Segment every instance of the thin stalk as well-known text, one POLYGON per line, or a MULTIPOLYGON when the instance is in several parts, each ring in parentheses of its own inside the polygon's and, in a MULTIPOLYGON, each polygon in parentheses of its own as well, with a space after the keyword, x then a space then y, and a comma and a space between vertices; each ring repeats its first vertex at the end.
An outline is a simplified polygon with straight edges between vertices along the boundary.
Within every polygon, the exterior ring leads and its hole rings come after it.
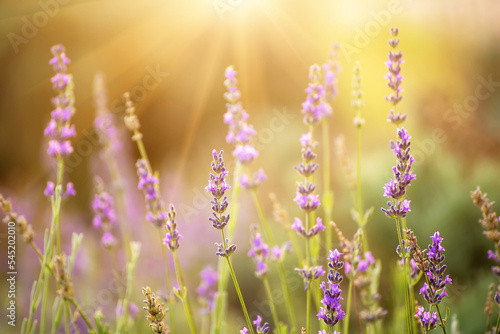
MULTIPOLYGON (((264 277, 262 280, 264 285, 267 297, 268 300, 270 304, 270 308, 275 328, 279 329, 279 323, 277 314, 275 306, 270 287, 267 277, 264 277)), ((278 334, 282 332, 278 331, 278 334)))
MULTIPOLYGON (((113 275, 117 281, 121 281, 121 279, 117 263, 115 254, 114 253, 114 248, 111 248, 109 251, 110 256, 113 269, 113 275)), ((118 293, 118 298, 121 299, 123 298, 123 293, 122 289, 121 284, 119 284, 118 293)))
POLYGON ((191 333, 195 334, 196 332, 195 326, 193 318, 189 299, 188 297, 187 288, 185 284, 181 267, 178 259, 177 252, 173 250, 173 254, 177 280, 182 296, 182 300, 188 321, 191 333))
MULTIPOLYGON (((296 329, 296 322, 294 314, 293 307, 289 290, 284 271, 282 262, 278 261, 277 264, 281 283, 284 294, 286 307, 291 326, 295 332, 296 329)), ((261 222, 263 226, 266 237, 269 241, 272 246, 277 245, 276 243, 271 229, 264 214, 260 201, 255 190, 255 189, 251 191, 252 197, 258 213, 261 222)))
MULTIPOLYGON (((222 329, 222 324, 224 320, 224 315, 226 310, 227 298, 226 292, 229 276, 228 268, 224 263, 223 259, 219 257, 218 264, 218 285, 214 308, 212 314, 211 334, 220 334, 222 329)), ((240 182, 241 166, 241 162, 237 161, 236 162, 233 183, 234 184, 232 193, 231 202, 232 203, 230 215, 232 223, 228 227, 228 237, 231 238, 234 232, 236 226, 238 210, 238 199, 241 188, 240 182)))
POLYGON ((48 290, 48 279, 49 281, 48 273, 42 267, 42 270, 44 273, 42 299, 42 306, 40 320, 40 334, 44 334, 45 332, 45 326, 46 310, 47 306, 48 290))
MULTIPOLYGON (((311 331, 311 289, 312 277, 310 283, 308 286, 306 294, 306 326, 307 331, 311 331)), ((306 238, 306 257, 307 267, 310 268, 311 266, 311 255, 309 238, 306 238)), ((310 215, 308 212, 306 215, 305 224, 305 228, 307 232, 309 229, 309 221, 310 215)))
POLYGON ((62 304, 63 302, 60 298, 59 300, 56 296, 56 302, 58 301, 57 307, 55 311, 53 307, 53 313, 54 313, 53 317, 53 321, 52 325, 51 334, 56 334, 57 330, 58 329, 61 317, 61 314, 63 309, 62 304))
POLYGON ((349 281, 348 294, 347 301, 346 312, 343 323, 343 333, 348 333, 349 329, 349 323, 352 300, 353 282, 353 277, 350 277, 349 281))
POLYGON ((68 301, 75 307, 78 312, 82 317, 84 321, 87 325, 90 331, 95 331, 95 330, 92 324, 86 314, 75 299, 73 298, 69 298, 68 301))
MULTIPOLYGON (((444 324, 440 310, 438 305, 436 305, 436 307, 438 314, 441 324, 442 330, 443 328, 443 333, 446 334, 445 324, 444 324)), ((498 333, 498 323, 497 325, 497 329, 496 333, 498 333)))
MULTIPOLYGON (((244 302, 239 285, 234 272, 229 256, 225 256, 226 259, 232 279, 243 311, 245 318, 247 322, 248 328, 251 334, 255 334, 248 314, 247 309, 244 302)), ((223 229, 221 229, 221 233, 224 247, 224 249, 227 249, 227 245, 223 229)))
POLYGON ((495 333, 498 333, 500 325, 500 314, 499 312, 499 317, 498 317, 496 326, 495 333))
MULTIPOLYGON (((322 122, 323 160, 323 166, 324 164, 323 172, 324 190, 323 201, 323 205, 325 216, 326 223, 332 221, 333 201, 333 192, 331 188, 330 173, 331 172, 330 143, 328 121, 325 117, 322 122)), ((332 248, 332 233, 333 233, 331 224, 326 224, 326 249, 327 251, 332 248)))
POLYGON ((63 300, 62 303, 64 305, 65 323, 65 330, 67 334, 70 334, 70 329, 69 325, 70 321, 69 321, 71 310, 69 307, 69 303, 65 300, 63 300))
POLYGON ((405 249, 402 243, 402 233, 399 218, 395 218, 396 223, 398 236, 400 248, 403 255, 403 259, 404 273, 403 277, 404 279, 404 293, 406 308, 406 315, 408 330, 413 334, 412 318, 411 309, 409 304, 409 300, 408 291, 409 291, 407 275, 407 261, 405 249))
POLYGON ((171 295, 171 283, 169 274, 168 269, 168 261, 165 249, 165 245, 163 243, 162 232, 160 228, 158 230, 161 244, 162 252, 162 258, 164 266, 164 270, 166 283, 168 300, 167 302, 169 310, 170 326, 172 332, 175 333, 175 316, 173 308, 174 302, 173 304, 173 299, 171 295))
POLYGON ((61 231, 60 213, 61 209, 61 201, 62 183, 64 167, 64 159, 60 157, 59 157, 57 161, 57 170, 56 189, 59 185, 60 187, 60 192, 56 192, 54 196, 59 197, 59 201, 55 201, 58 202, 57 213, 53 212, 54 215, 56 215, 55 220, 56 218, 57 234, 56 232, 57 240, 57 254, 61 256, 61 237, 60 239, 61 231))
POLYGON ((115 196, 119 217, 120 230, 122 237, 127 260, 127 262, 130 258, 130 242, 131 240, 129 228, 129 222, 128 217, 126 213, 126 207, 122 183, 122 178, 114 155, 110 147, 107 147, 107 152, 106 156, 107 164, 109 168, 111 179, 114 186, 113 189, 115 196))

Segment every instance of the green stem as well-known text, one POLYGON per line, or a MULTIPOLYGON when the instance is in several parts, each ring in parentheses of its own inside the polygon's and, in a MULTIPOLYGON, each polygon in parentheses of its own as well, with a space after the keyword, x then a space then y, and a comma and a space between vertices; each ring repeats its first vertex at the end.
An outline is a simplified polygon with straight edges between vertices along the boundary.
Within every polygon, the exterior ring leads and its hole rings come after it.
POLYGON ((162 252, 162 258, 164 266, 164 271, 166 283, 168 300, 167 302, 169 310, 170 327, 173 334, 174 332, 175 334, 175 316, 173 306, 174 305, 173 301, 173 297, 171 294, 171 283, 168 268, 168 261, 166 253, 165 246, 163 243, 162 232, 160 228, 158 230, 161 244, 162 252))
POLYGON ((68 299, 68 300, 76 309, 82 317, 84 321, 87 325, 90 331, 95 331, 95 330, 92 324, 86 314, 75 299, 73 298, 68 299))
POLYGON ((395 218, 396 222, 399 244, 403 257, 403 266, 404 274, 403 272, 404 284, 404 293, 406 308, 406 315, 408 330, 413 334, 412 318, 412 314, 409 299, 408 293, 409 289, 407 275, 408 277, 407 264, 407 259, 405 250, 405 246, 402 243, 403 238, 399 218, 395 218))
POLYGON ((333 192, 331 188, 330 173, 331 173, 330 142, 329 134, 328 119, 324 118, 322 122, 322 126, 323 156, 323 166, 324 164, 323 173, 324 189, 323 202, 324 214, 325 212, 326 228, 325 230, 326 234, 326 249, 327 251, 332 248, 332 232, 333 234, 332 226, 328 223, 332 220, 333 202, 333 192))
POLYGON ((295 314, 294 312, 291 298, 288 284, 286 278, 285 272, 283 266, 282 262, 278 262, 278 271, 280 279, 281 284, 284 291, 285 303, 290 322, 292 328, 291 333, 295 333, 297 329, 295 314))
POLYGON ((343 323, 343 331, 344 333, 348 333, 349 329, 349 323, 352 300, 353 282, 353 277, 350 277, 349 282, 348 293, 346 311, 345 317, 343 323))
POLYGON ((180 292, 182 295, 182 300, 188 321, 191 333, 195 334, 196 332, 195 325, 193 319, 191 308, 186 286, 184 280, 182 270, 178 259, 177 252, 173 251, 174 262, 176 271, 177 280, 179 287, 180 292))
MULTIPOLYGON (((296 329, 296 322, 294 314, 293 307, 289 290, 284 271, 282 262, 278 261, 277 264, 281 283, 284 294, 286 308, 291 325, 294 332, 296 329)), ((258 213, 261 222, 263 226, 266 237, 269 241, 272 246, 277 245, 275 241, 274 236, 265 216, 259 199, 255 190, 255 189, 251 191, 252 197, 258 213)), ((279 325, 277 322, 275 326, 279 325)))
POLYGON ((268 300, 270 304, 270 308, 275 328, 278 329, 278 334, 280 334, 279 327, 279 323, 277 314, 276 310, 269 283, 269 282, 266 276, 262 280, 264 285, 267 297, 268 300))
MULTIPOLYGON (((443 333, 446 334, 446 331, 444 321, 443 321, 441 313, 438 305, 436 305, 437 312, 440 320, 442 329, 443 329, 443 333)), ((498 333, 498 325, 497 323, 497 328, 496 333, 498 333)))
MULTIPOLYGON (((311 293, 312 277, 311 279, 308 286, 306 294, 306 327, 307 331, 311 331, 311 293)), ((309 238, 305 238, 306 244, 306 263, 308 268, 310 269, 311 267, 311 259, 310 242, 309 238)), ((305 226, 305 230, 309 232, 309 227, 310 213, 306 213, 305 226)))
MULTIPOLYGON (((220 334, 222 330, 222 326, 226 309, 227 299, 227 295, 226 291, 229 277, 228 267, 224 264, 225 260, 219 257, 218 264, 218 276, 219 278, 218 282, 217 295, 216 293, 214 308, 212 314, 212 321, 210 333, 213 334, 220 334)), ((234 183, 231 200, 231 213, 230 211, 231 222, 228 227, 228 237, 231 239, 236 226, 238 210, 238 199, 241 188, 240 181, 241 167, 241 163, 237 160, 235 167, 233 182, 234 183)))
POLYGON ((311 330, 311 315, 310 317, 311 311, 311 287, 309 284, 306 294, 306 327, 308 332, 312 331, 311 330))
MULTIPOLYGON (((243 311, 245 318, 246 319, 248 328, 251 334, 255 334, 248 314, 247 309, 244 302, 239 285, 234 272, 229 256, 225 256, 226 259, 232 279, 243 311)), ((224 233, 224 230, 221 230, 222 239, 223 241, 224 249, 227 249, 227 245, 224 233)))
POLYGON ((69 327, 70 319, 69 321, 70 317, 71 310, 69 307, 69 303, 65 300, 63 300, 61 304, 65 305, 64 306, 65 322, 65 328, 66 334, 70 334, 70 325, 69 327))
POLYGON ((499 317, 498 317, 496 326, 495 333, 498 333, 500 325, 500 314, 499 312, 499 317))
POLYGON ((40 320, 40 334, 44 334, 45 332, 45 328, 46 310, 47 306, 48 290, 48 279, 49 281, 48 273, 42 268, 44 272, 43 286, 42 301, 42 306, 40 320))

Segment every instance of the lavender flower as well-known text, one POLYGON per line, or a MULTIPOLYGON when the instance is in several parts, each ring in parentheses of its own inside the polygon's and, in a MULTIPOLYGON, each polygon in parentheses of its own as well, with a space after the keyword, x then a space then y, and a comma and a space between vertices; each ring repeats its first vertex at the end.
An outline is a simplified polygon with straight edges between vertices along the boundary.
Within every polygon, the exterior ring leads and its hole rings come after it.
MULTIPOLYGON (((318 331, 318 334, 329 334, 325 331, 327 330, 322 330, 318 331)), ((340 332, 334 331, 333 334, 341 334, 340 332)))
POLYGON ((296 232, 306 238, 311 238, 317 235, 320 231, 324 231, 325 227, 322 223, 322 219, 319 217, 317 217, 316 222, 316 224, 308 230, 307 232, 303 226, 302 222, 299 218, 295 218, 294 220, 294 224, 292 224, 292 229, 296 230, 296 232))
MULTIPOLYGON (((224 162, 222 156, 223 152, 222 149, 218 155, 215 149, 212 152, 213 160, 211 164, 213 173, 210 173, 210 177, 208 185, 205 189, 212 194, 213 198, 211 202, 212 204, 212 213, 213 217, 208 218, 212 223, 213 227, 222 231, 229 221, 230 217, 230 214, 226 215, 223 214, 228 206, 227 197, 224 195, 226 190, 230 188, 229 184, 224 180, 228 174, 228 172, 224 166, 224 162)), ((217 249, 216 254, 223 257, 229 257, 236 249, 236 245, 232 244, 227 247, 227 238, 222 244, 216 243, 217 249)))
MULTIPOLYGON (((302 147, 302 157, 303 161, 299 165, 294 167, 298 172, 301 175, 307 179, 313 175, 318 167, 318 164, 315 163, 316 154, 313 153, 312 149, 317 146, 317 143, 312 140, 312 133, 309 132, 302 136, 300 140, 302 147)), ((316 186, 308 180, 304 183, 300 181, 297 185, 297 191, 294 200, 301 209, 306 212, 310 212, 316 210, 320 204, 319 195, 313 193, 316 188, 316 186)))
POLYGON ((44 130, 44 134, 49 137, 48 150, 48 154, 53 157, 58 158, 67 156, 73 152, 73 148, 71 144, 70 139, 76 135, 75 126, 70 124, 70 120, 74 112, 73 104, 74 104, 72 76, 66 73, 67 65, 71 61, 66 57, 64 45, 57 45, 52 47, 51 51, 54 56, 48 63, 53 66, 56 73, 51 80, 54 89, 58 95, 52 99, 52 103, 55 109, 51 112, 51 119, 44 130))
POLYGON ((92 203, 92 207, 94 212, 93 225, 94 227, 103 231, 101 242, 105 248, 110 249, 116 244, 116 240, 114 236, 111 232, 112 227, 116 221, 116 215, 113 207, 114 203, 113 198, 105 191, 101 180, 96 178, 95 185, 95 195, 92 203))
POLYGON ((386 215, 391 218, 405 217, 408 211, 410 211, 410 201, 404 199, 406 192, 406 187, 410 185, 411 180, 416 178, 415 174, 412 173, 411 168, 414 158, 410 154, 411 137, 404 128, 402 128, 397 130, 399 139, 395 144, 391 142, 391 147, 397 158, 397 165, 393 169, 394 176, 384 187, 384 196, 391 198, 393 203, 388 202, 389 209, 382 208, 386 215))
POLYGON ((302 103, 302 109, 301 111, 304 115, 304 123, 311 125, 317 124, 321 119, 323 117, 330 117, 332 112, 331 107, 325 100, 325 89, 321 82, 321 67, 315 64, 310 67, 309 74, 310 83, 306 89, 307 95, 306 101, 302 103))
MULTIPOLYGON (((254 326, 255 324, 257 334, 266 334, 270 333, 270 328, 268 323, 266 322, 264 322, 261 326, 262 319, 259 314, 256 319, 256 320, 253 321, 254 326)), ((241 331, 240 329, 240 334, 247 334, 250 332, 249 331, 245 326, 241 331)))
POLYGON ((241 186, 246 189, 254 189, 258 187, 267 177, 261 168, 260 170, 259 168, 258 172, 254 173, 251 180, 250 181, 250 177, 246 174, 242 174, 240 181, 241 186))
POLYGON ((243 164, 248 164, 259 155, 255 147, 249 144, 252 138, 256 133, 252 125, 250 125, 246 122, 249 117, 248 113, 243 108, 240 99, 241 95, 237 86, 238 80, 235 78, 237 73, 231 65, 226 70, 225 74, 226 80, 224 81, 227 91, 224 96, 228 103, 226 105, 227 111, 224 115, 224 123, 228 124, 229 130, 226 137, 226 141, 235 145, 235 149, 232 154, 243 164))
POLYGON ((295 271, 303 278, 305 287, 305 290, 307 290, 312 280, 316 280, 317 279, 326 273, 323 268, 323 266, 316 266, 310 267, 304 266, 303 269, 295 268, 295 271))
POLYGON ((159 194, 158 187, 159 189, 159 179, 151 173, 151 169, 145 159, 139 159, 136 164, 137 174, 139 178, 138 185, 138 189, 143 190, 145 197, 147 212, 146 219, 152 223, 157 227, 167 224, 165 222, 167 215, 164 209, 162 200, 159 194))
POLYGON ((428 247, 429 272, 424 273, 428 276, 429 286, 426 282, 420 290, 420 294, 422 294, 428 303, 432 305, 436 305, 440 303, 443 297, 447 296, 446 289, 446 285, 452 283, 452 281, 448 274, 444 278, 444 272, 447 267, 443 262, 446 257, 442 253, 445 249, 441 245, 443 238, 439 236, 439 232, 435 232, 433 236, 431 236, 432 242, 428 247))
MULTIPOLYGON (((341 69, 337 61, 338 56, 338 52, 340 47, 338 43, 333 43, 329 52, 329 60, 322 66, 324 74, 323 84, 325 91, 325 97, 330 103, 338 93, 337 84, 337 76, 341 69)), ((330 115, 324 115, 327 117, 331 117, 331 113, 330 115)))
POLYGON ((391 109, 388 118, 389 121, 397 125, 405 121, 407 115, 395 111, 397 105, 402 99, 402 91, 401 85, 403 77, 400 73, 401 69, 401 64, 404 62, 401 51, 396 52, 395 50, 399 44, 399 40, 397 37, 399 33, 399 28, 391 28, 391 34, 393 37, 388 43, 394 50, 389 51, 389 60, 385 64, 389 71, 385 77, 388 81, 388 85, 393 92, 390 96, 386 96, 386 100, 392 104, 394 109, 391 109))
POLYGON ((418 307, 417 312, 415 315, 415 318, 419 319, 421 325, 426 332, 427 332, 436 328, 439 321, 439 319, 436 312, 424 312, 424 307, 418 307))
POLYGON ((344 319, 345 313, 341 307, 340 300, 344 299, 340 296, 341 292, 339 284, 342 282, 343 278, 339 271, 344 265, 343 261, 340 261, 340 255, 343 255, 336 249, 329 252, 328 261, 329 273, 327 274, 328 284, 328 289, 325 282, 321 282, 320 287, 323 291, 325 297, 321 300, 322 306, 318 314, 317 315, 319 320, 323 320, 327 326, 332 327, 336 325, 340 319, 344 319))
POLYGON ((175 220, 175 216, 176 214, 175 209, 173 204, 170 204, 170 210, 168 214, 168 218, 165 225, 166 232, 166 236, 163 240, 163 244, 166 244, 172 252, 176 251, 179 247, 179 239, 182 238, 182 235, 178 233, 177 226, 175 220))
POLYGON ((258 227, 255 225, 252 226, 252 232, 250 241, 251 247, 247 255, 250 256, 256 264, 256 269, 255 273, 256 277, 261 278, 265 277, 268 273, 268 269, 267 262, 269 255, 269 248, 267 244, 263 242, 261 234, 258 231, 258 227))
POLYGON ((218 280, 218 273, 208 266, 201 271, 200 275, 202 279, 200 284, 197 289, 200 301, 203 307, 199 310, 201 314, 210 314, 214 306, 214 301, 216 292, 215 289, 215 285, 218 280))

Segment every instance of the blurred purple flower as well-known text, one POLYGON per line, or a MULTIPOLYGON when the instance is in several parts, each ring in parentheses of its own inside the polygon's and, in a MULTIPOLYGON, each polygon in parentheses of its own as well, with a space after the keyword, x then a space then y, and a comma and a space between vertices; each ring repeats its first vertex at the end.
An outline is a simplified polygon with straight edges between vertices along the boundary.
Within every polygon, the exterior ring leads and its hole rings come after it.
POLYGON ((142 159, 139 159, 136 164, 138 179, 139 177, 138 185, 138 189, 142 189, 145 197, 147 213, 145 218, 157 227, 160 227, 166 224, 167 214, 164 208, 163 203, 158 191, 159 185, 159 181, 157 177, 153 175, 151 169, 146 161, 142 159))
POLYGON ((216 292, 215 289, 215 285, 218 280, 218 273, 209 266, 207 266, 201 271, 200 275, 202 280, 200 284, 197 289, 200 300, 202 304, 202 308, 200 309, 200 313, 205 314, 210 314, 213 308, 214 304, 214 300, 216 292))
POLYGON ((301 112, 304 114, 304 123, 308 125, 313 125, 318 123, 322 117, 330 117, 332 112, 331 107, 325 100, 325 89, 321 82, 321 67, 315 64, 310 67, 309 74, 310 83, 305 90, 307 94, 306 101, 302 103, 302 108, 301 112))

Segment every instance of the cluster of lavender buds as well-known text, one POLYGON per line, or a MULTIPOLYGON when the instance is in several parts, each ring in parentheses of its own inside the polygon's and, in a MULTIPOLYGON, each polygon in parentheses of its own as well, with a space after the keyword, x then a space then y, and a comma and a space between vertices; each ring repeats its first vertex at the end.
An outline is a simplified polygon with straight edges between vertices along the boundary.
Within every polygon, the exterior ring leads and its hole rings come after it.
MULTIPOLYGON (((266 334, 270 333, 270 328, 268 322, 265 322, 262 324, 261 325, 262 319, 259 314, 256 319, 256 320, 253 321, 254 326, 255 324, 257 334, 266 334)), ((241 331, 240 329, 240 334, 247 334, 250 332, 249 331, 245 326, 241 331)))
POLYGON ((2 209, 5 214, 5 218, 3 220, 4 223, 9 224, 10 222, 14 222, 19 234, 23 236, 25 242, 30 243, 33 241, 34 236, 34 232, 30 223, 29 225, 23 215, 19 215, 12 210, 12 206, 10 200, 6 199, 0 194, 0 205, 2 209))
POLYGON ((309 267, 305 266, 301 269, 297 268, 293 269, 302 277, 304 281, 305 289, 306 291, 308 289, 311 281, 314 280, 318 279, 326 273, 323 268, 323 266, 317 266, 309 267))
MULTIPOLYGON (((230 219, 230 214, 224 216, 224 213, 228 206, 227 197, 224 195, 226 190, 230 189, 230 186, 225 179, 228 174, 228 172, 224 166, 223 156, 222 158, 223 151, 221 150, 219 155, 215 149, 212 152, 213 160, 211 164, 213 173, 210 173, 210 178, 208 182, 208 185, 205 189, 212 194, 213 198, 211 201, 213 217, 209 218, 214 228, 221 230, 227 225, 230 219)), ((216 243, 217 249, 216 254, 223 257, 228 257, 236 250, 236 246, 233 244, 226 247, 228 241, 226 238, 225 242, 220 244, 216 243)))
POLYGON ((121 144, 120 140, 118 138, 118 131, 115 125, 115 118, 108 108, 107 94, 104 82, 104 75, 101 73, 97 73, 94 78, 94 97, 96 112, 97 115, 94 121, 94 126, 99 135, 99 140, 103 147, 111 149, 116 151, 120 148, 121 144))
POLYGON ((384 187, 384 196, 392 199, 392 201, 387 202, 389 209, 382 208, 382 209, 388 217, 393 218, 406 217, 408 211, 410 211, 410 201, 404 198, 406 194, 406 187, 409 186, 411 181, 417 177, 412 173, 411 169, 414 158, 410 154, 411 137, 404 128, 396 130, 399 138, 395 144, 391 140, 391 148, 397 159, 397 165, 393 169, 394 176, 384 187))
POLYGON ((58 95, 52 99, 52 103, 55 109, 51 113, 51 118, 43 133, 50 138, 48 145, 48 154, 53 157, 58 158, 67 156, 73 152, 73 148, 69 139, 76 135, 75 126, 70 124, 70 120, 74 113, 74 101, 72 76, 66 73, 67 69, 67 65, 71 61, 66 57, 64 45, 56 45, 52 47, 51 51, 54 56, 48 63, 53 66, 56 73, 51 80, 54 89, 58 95))
MULTIPOLYGON (((323 85, 325 92, 325 96, 326 100, 331 102, 338 93, 337 84, 337 76, 341 69, 337 61, 340 45, 337 43, 333 43, 329 52, 329 60, 322 66, 324 75, 323 85)), ((331 117, 331 113, 324 115, 326 117, 331 117)))
MULTIPOLYGON (((492 241, 494 245, 494 251, 488 249, 488 257, 498 263, 499 261, 500 231, 498 230, 498 226, 500 219, 495 211, 493 211, 493 205, 495 202, 489 200, 486 193, 482 193, 478 186, 477 189, 471 192, 470 195, 472 199, 474 204, 480 208, 482 213, 482 217, 479 221, 484 230, 483 233, 486 237, 488 239, 492 241)), ((500 277, 500 266, 493 266, 492 269, 493 273, 498 277, 500 277)))
POLYGON ((313 141, 311 132, 302 135, 300 140, 302 147, 302 157, 303 161, 299 165, 294 167, 300 175, 307 179, 305 183, 301 182, 297 183, 297 191, 294 200, 301 209, 307 213, 314 211, 318 208, 320 204, 319 195, 313 193, 315 192, 316 186, 308 180, 314 174, 318 167, 318 164, 314 162, 316 155, 312 150, 317 146, 317 142, 313 141))
POLYGON ((201 278, 201 282, 197 289, 197 294, 198 292, 200 302, 203 307, 199 310, 201 314, 210 314, 214 306, 214 301, 216 293, 215 285, 218 280, 218 273, 210 267, 205 267, 200 274, 201 278))
POLYGON ((401 69, 401 65, 404 61, 402 58, 402 51, 395 51, 399 44, 399 40, 397 37, 399 33, 399 28, 391 28, 390 30, 392 37, 388 42, 393 50, 389 50, 389 60, 385 64, 389 72, 385 76, 388 80, 388 85, 393 92, 390 96, 386 96, 386 100, 392 104, 393 106, 388 116, 389 121, 397 125, 405 121, 407 115, 400 112, 396 112, 396 106, 402 99, 402 91, 401 85, 403 77, 400 73, 401 69))
POLYGON ((419 319, 420 324, 425 331, 426 332, 427 332, 436 328, 439 321, 439 319, 436 313, 437 312, 424 312, 424 306, 423 308, 422 306, 417 308, 417 312, 415 315, 416 318, 419 319))
POLYGON ((435 232, 433 236, 431 236, 432 242, 428 247, 428 252, 429 268, 426 274, 429 281, 429 286, 426 282, 420 290, 420 294, 423 294, 427 302, 432 305, 436 305, 440 303, 443 297, 447 295, 446 290, 446 285, 452 283, 452 281, 448 274, 444 278, 444 271, 446 270, 447 266, 443 264, 445 257, 442 253, 446 250, 441 245, 443 238, 439 236, 439 232, 435 232))
POLYGON ((138 188, 143 191, 145 197, 147 212, 146 219, 152 223, 157 227, 164 225, 167 217, 167 214, 164 209, 162 200, 159 194, 159 180, 157 176, 153 175, 147 161, 143 159, 139 159, 136 164, 138 179, 139 177, 138 188))
POLYGON ((114 203, 112 196, 104 190, 103 182, 99 179, 96 179, 95 184, 95 195, 92 203, 92 207, 94 212, 93 225, 94 227, 103 231, 101 242, 105 248, 110 249, 116 244, 116 240, 111 231, 112 225, 114 225, 116 221, 116 215, 113 207, 114 203))
POLYGON ((271 248, 271 260, 277 262, 283 260, 286 253, 290 253, 292 250, 292 245, 291 241, 286 241, 288 242, 283 243, 281 247, 277 245, 271 248))
POLYGON ((255 225, 251 226, 252 232, 250 241, 251 247, 247 255, 250 256, 256 264, 255 276, 259 278, 265 277, 269 273, 268 269, 267 262, 269 255, 269 248, 267 244, 262 240, 262 236, 258 231, 258 226, 255 225))
POLYGON ((307 96, 306 101, 302 103, 302 109, 301 111, 304 115, 304 122, 308 125, 315 125, 324 117, 330 117, 332 113, 331 107, 325 100, 326 91, 321 81, 321 70, 320 66, 315 64, 310 67, 309 74, 310 83, 306 89, 307 96))
POLYGON ((178 232, 177 227, 175 220, 176 212, 173 204, 170 204, 169 211, 167 215, 167 219, 165 225, 166 232, 166 236, 163 240, 163 244, 166 244, 172 252, 176 251, 179 247, 179 240, 183 236, 178 232))
POLYGON ((251 139, 256 133, 252 125, 247 124, 247 120, 249 117, 248 113, 243 108, 240 100, 241 94, 237 86, 238 80, 235 78, 237 73, 232 66, 230 66, 226 69, 225 74, 226 79, 224 83, 228 91, 223 95, 227 102, 227 111, 224 115, 224 123, 228 124, 229 130, 226 137, 226 141, 235 145, 236 146, 232 154, 243 164, 248 164, 255 158, 258 156, 258 151, 250 143, 251 139))
POLYGON ((356 113, 356 115, 353 121, 354 125, 359 128, 364 124, 365 120, 361 115, 361 111, 364 104, 362 88, 361 75, 360 65, 357 61, 354 66, 354 70, 352 88, 352 94, 353 98, 352 101, 352 105, 356 113))
POLYGON ((342 282, 343 278, 339 271, 343 268, 344 262, 340 260, 340 256, 344 253, 341 253, 336 249, 329 251, 328 261, 329 273, 327 274, 328 284, 327 288, 325 281, 321 282, 320 287, 323 291, 325 297, 321 300, 322 306, 318 314, 317 313, 318 319, 323 321, 328 327, 332 327, 336 325, 340 319, 344 319, 345 312, 341 309, 340 300, 344 299, 339 295, 341 294, 340 283, 342 282))
POLYGON ((147 311, 146 319, 150 322, 151 329, 154 333, 165 334, 169 334, 170 332, 168 328, 163 321, 167 311, 163 309, 163 306, 160 301, 151 290, 150 287, 142 288, 143 295, 147 298, 143 302, 147 305, 142 308, 147 311))
POLYGON ((307 232, 303 225, 302 221, 298 218, 294 218, 294 222, 292 225, 292 229, 293 229, 300 235, 301 235, 306 238, 311 238, 317 235, 320 231, 324 231, 326 227, 322 224, 322 220, 320 217, 316 217, 316 225, 312 226, 307 232))

